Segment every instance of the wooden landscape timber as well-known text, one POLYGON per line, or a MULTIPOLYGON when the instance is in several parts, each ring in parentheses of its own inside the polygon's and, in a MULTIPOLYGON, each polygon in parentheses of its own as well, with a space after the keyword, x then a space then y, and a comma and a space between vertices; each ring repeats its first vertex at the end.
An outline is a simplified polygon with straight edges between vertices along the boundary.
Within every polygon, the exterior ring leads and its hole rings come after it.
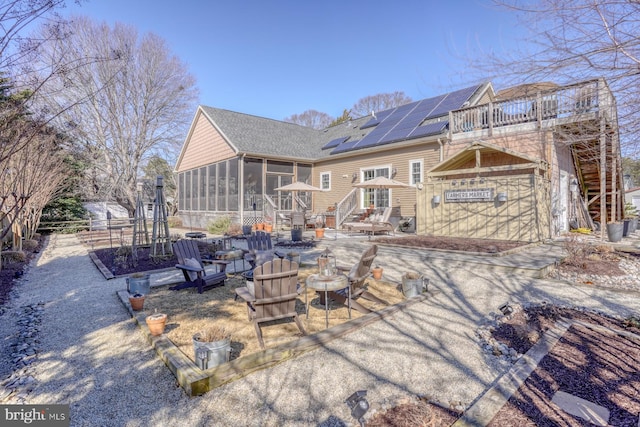
POLYGON ((164 335, 156 337, 151 336, 145 322, 145 314, 138 312, 134 312, 130 307, 127 291, 119 291, 118 295, 121 301, 130 312, 134 319, 146 334, 150 342, 162 360, 176 377, 180 385, 189 396, 198 396, 230 382, 237 380, 257 371, 269 368, 318 348, 333 340, 354 332, 371 324, 401 311, 414 304, 425 300, 430 296, 436 295, 434 291, 429 291, 419 296, 408 299, 402 302, 365 315, 311 335, 236 359, 213 368, 205 370, 201 370, 164 335))

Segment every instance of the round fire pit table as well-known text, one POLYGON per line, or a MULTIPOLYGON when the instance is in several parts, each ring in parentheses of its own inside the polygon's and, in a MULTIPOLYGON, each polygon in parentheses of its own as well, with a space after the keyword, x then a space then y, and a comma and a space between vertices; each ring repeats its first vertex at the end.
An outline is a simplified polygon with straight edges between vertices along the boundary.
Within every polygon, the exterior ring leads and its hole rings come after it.
MULTIPOLYGON (((328 307, 329 303, 328 292, 340 290, 346 288, 348 289, 347 305, 348 307, 349 318, 351 318, 351 290, 349 285, 348 287, 348 279, 346 275, 322 276, 318 274, 311 274, 306 281, 306 286, 317 291, 325 291, 325 313, 326 327, 328 327, 328 313, 329 309, 328 307)), ((308 300, 308 295, 305 291, 305 302, 307 313, 306 317, 308 318, 309 307, 308 300)))

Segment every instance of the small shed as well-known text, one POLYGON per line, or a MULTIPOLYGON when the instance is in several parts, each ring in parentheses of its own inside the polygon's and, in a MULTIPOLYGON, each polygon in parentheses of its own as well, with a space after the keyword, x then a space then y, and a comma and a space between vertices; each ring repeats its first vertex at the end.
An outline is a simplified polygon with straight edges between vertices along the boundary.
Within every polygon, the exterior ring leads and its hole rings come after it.
POLYGON ((460 237, 535 242, 550 238, 551 230, 550 186, 547 163, 490 143, 476 141, 466 148, 429 170, 426 182, 417 186, 417 234, 450 237, 460 237))

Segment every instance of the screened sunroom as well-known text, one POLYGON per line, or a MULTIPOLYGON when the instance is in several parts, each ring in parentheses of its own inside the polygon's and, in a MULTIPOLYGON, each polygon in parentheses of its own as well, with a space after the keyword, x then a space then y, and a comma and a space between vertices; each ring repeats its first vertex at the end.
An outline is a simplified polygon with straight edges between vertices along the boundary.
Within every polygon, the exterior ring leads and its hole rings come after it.
POLYGON ((295 194, 285 191, 275 191, 276 188, 298 181, 311 184, 312 174, 312 165, 308 163, 251 157, 236 157, 178 173, 179 208, 185 227, 205 228, 209 222, 224 216, 230 217, 233 222, 245 225, 251 225, 257 222, 269 222, 275 224, 280 216, 286 216, 292 210, 312 210, 312 194, 302 192, 295 194))

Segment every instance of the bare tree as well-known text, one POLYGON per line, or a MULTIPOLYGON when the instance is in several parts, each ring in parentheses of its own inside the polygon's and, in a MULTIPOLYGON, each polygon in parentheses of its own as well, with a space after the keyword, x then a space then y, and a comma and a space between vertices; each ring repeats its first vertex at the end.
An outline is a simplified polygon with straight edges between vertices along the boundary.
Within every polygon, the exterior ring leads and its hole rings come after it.
POLYGON ((355 117, 361 117, 369 114, 393 108, 412 102, 411 98, 405 95, 405 92, 400 91, 389 93, 382 93, 362 98, 355 103, 349 112, 355 117))
POLYGON ((640 131, 640 114, 637 107, 640 97, 640 1, 602 0, 496 0, 497 4, 512 11, 523 28, 528 30, 527 40, 520 44, 521 49, 509 53, 499 52, 471 58, 469 68, 484 78, 490 76, 507 84, 540 82, 549 80, 559 84, 565 84, 604 76, 615 95, 617 102, 621 142, 627 155, 638 156, 638 135, 640 131))
POLYGON ((294 114, 284 119, 285 123, 286 122, 297 124, 303 126, 310 127, 316 129, 323 129, 329 126, 334 119, 326 113, 321 112, 311 109, 313 110, 308 110, 300 114, 294 114))
MULTIPOLYGON (((24 230, 27 238, 31 238, 37 229, 43 208, 60 188, 62 182, 66 176, 66 171, 63 162, 63 151, 60 145, 60 138, 53 128, 41 127, 41 131, 37 138, 32 138, 28 144, 6 162, 7 170, 4 175, 8 178, 0 186, 2 195, 19 195, 22 206, 18 209, 10 209, 6 211, 7 217, 12 224, 14 250, 21 250, 21 244, 24 230)), ((14 204, 15 208, 19 204, 14 204)))
POLYGON ((34 47, 41 42, 41 40, 29 38, 24 35, 25 29, 34 23, 41 20, 47 19, 53 26, 62 21, 56 11, 65 5, 65 0, 7 0, 0 3, 0 69, 6 70, 20 63, 24 60, 24 48, 27 46, 34 47))
MULTIPOLYGON (((165 42, 153 33, 140 37, 133 27, 120 24, 111 27, 93 22, 88 18, 80 17, 72 20, 63 43, 42 44, 32 60, 32 70, 45 69, 51 64, 79 64, 75 67, 68 67, 45 82, 38 96, 38 106, 44 110, 64 112, 55 120, 81 144, 86 151, 86 158, 92 162, 94 193, 98 196, 110 197, 124 206, 133 214, 136 201, 136 184, 140 166, 151 156, 174 157, 184 136, 197 98, 194 77, 188 73, 185 65, 176 57, 171 55, 165 42), (107 57, 108 61, 88 60, 107 57)), ((45 26, 41 28, 42 39, 51 39, 50 32, 59 30, 45 26)))

